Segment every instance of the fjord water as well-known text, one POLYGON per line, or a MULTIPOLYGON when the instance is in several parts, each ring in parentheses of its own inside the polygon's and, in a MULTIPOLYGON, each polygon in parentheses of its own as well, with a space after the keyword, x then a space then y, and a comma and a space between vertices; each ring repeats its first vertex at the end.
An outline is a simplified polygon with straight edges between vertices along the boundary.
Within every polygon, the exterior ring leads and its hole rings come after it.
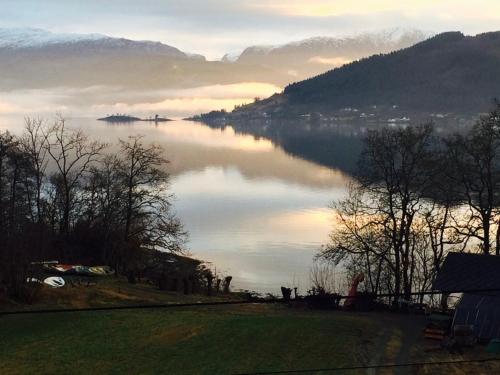
MULTIPOLYGON (((345 194, 348 177, 339 170, 331 169, 286 153, 281 147, 266 139, 244 134, 237 134, 231 126, 220 129, 214 129, 203 124, 185 121, 175 121, 156 125, 142 122, 118 125, 84 118, 70 118, 67 123, 70 128, 82 128, 90 137, 113 144, 132 135, 143 134, 146 142, 155 142, 165 148, 169 163, 168 170, 171 175, 170 190, 174 195, 173 207, 189 234, 188 248, 192 255, 211 263, 211 268, 233 277, 234 288, 277 293, 281 286, 298 286, 303 293, 310 287, 309 273, 314 257, 321 245, 326 243, 333 219, 328 205, 345 194)), ((23 117, 0 118, 0 130, 8 130, 16 134, 21 133, 24 123, 23 117)))

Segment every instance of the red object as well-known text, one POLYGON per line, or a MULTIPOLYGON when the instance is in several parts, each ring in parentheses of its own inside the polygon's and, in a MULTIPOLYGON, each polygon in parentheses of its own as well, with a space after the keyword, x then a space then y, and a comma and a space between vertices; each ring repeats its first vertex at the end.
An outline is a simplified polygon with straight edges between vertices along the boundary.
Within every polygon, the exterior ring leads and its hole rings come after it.
POLYGON ((344 301, 344 307, 349 307, 353 305, 356 299, 358 286, 360 283, 364 281, 364 274, 360 273, 353 278, 348 294, 348 298, 344 301))

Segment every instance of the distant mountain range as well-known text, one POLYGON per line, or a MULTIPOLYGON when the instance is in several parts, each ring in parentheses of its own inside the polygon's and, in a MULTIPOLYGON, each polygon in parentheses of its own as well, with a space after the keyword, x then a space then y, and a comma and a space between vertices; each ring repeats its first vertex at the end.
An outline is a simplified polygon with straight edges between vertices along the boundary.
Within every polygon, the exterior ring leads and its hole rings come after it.
POLYGON ((106 36, 99 34, 80 34, 62 33, 56 34, 45 30, 32 28, 14 28, 12 29, 4 28, 0 30, 0 48, 8 48, 12 49, 27 48, 39 48, 51 45, 58 45, 70 43, 76 43, 84 41, 93 41, 107 39, 106 36))
POLYGON ((388 108, 398 108, 399 113, 412 112, 477 113, 490 108, 492 98, 500 97, 500 32, 487 33, 474 36, 465 36, 459 32, 449 32, 440 34, 408 48, 386 54, 379 54, 350 63, 310 79, 288 85, 283 93, 241 108, 233 112, 233 116, 249 116, 291 114, 302 115, 311 113, 330 114, 343 109, 355 109, 359 115, 379 111, 381 106, 388 108))
POLYGON ((199 60, 205 60, 205 56, 194 54, 190 54, 183 52, 176 48, 159 42, 145 41, 138 41, 122 38, 115 38, 99 34, 90 34, 54 33, 40 29, 0 29, 0 49, 4 52, 16 53, 23 52, 37 52, 44 51, 58 55, 71 54, 82 55, 99 53, 106 54, 119 53, 125 55, 140 55, 145 56, 154 55, 158 55, 176 58, 193 58, 199 60))
POLYGON ((80 87, 87 87, 95 85, 112 85, 134 87, 162 87, 181 86, 192 77, 184 71, 193 71, 197 69, 207 69, 207 62, 203 56, 183 52, 176 48, 158 42, 138 41, 95 34, 82 35, 78 34, 56 34, 38 29, 0 29, 0 89, 33 88, 42 88, 59 86, 80 87))
POLYGON ((231 59, 227 54, 221 61, 207 61, 204 56, 184 52, 174 47, 158 42, 129 40, 124 38, 115 38, 99 34, 58 34, 38 29, 0 29, 0 90, 58 87, 86 87, 100 85, 118 86, 136 89, 183 88, 217 84, 226 84, 242 82, 263 82, 283 86, 291 82, 307 78, 348 62, 377 53, 383 53, 410 46, 426 38, 429 34, 418 31, 393 30, 342 38, 331 38, 319 37, 275 47, 250 47, 231 59))
POLYGON ((432 33, 418 30, 408 30, 396 28, 372 33, 362 33, 358 35, 337 38, 329 37, 315 37, 278 46, 254 46, 247 48, 239 55, 233 56, 227 55, 223 57, 222 61, 233 62, 241 64, 264 65, 296 79, 308 78, 359 59, 376 54, 386 53, 411 46, 432 36, 432 33))

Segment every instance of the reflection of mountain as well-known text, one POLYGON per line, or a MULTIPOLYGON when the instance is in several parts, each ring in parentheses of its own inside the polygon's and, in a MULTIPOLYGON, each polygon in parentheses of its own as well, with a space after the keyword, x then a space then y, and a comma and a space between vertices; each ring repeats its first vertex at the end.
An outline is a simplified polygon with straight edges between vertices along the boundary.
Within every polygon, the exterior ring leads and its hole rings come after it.
MULTIPOLYGON (((355 172, 359 156, 362 148, 363 136, 367 132, 365 128, 349 125, 338 125, 326 128, 294 121, 283 121, 281 122, 252 122, 234 123, 230 125, 238 132, 256 137, 261 137, 272 140, 276 144, 283 148, 289 154, 332 168, 338 169, 351 175, 355 172)), ((216 128, 220 126, 212 124, 211 126, 216 128)))
MULTIPOLYGON (((180 123, 172 123, 172 126, 161 128, 155 138, 156 142, 161 142, 167 151, 167 155, 171 162, 168 170, 174 175, 179 175, 188 171, 203 170, 209 167, 221 167, 225 169, 236 168, 244 176, 249 179, 277 179, 294 184, 318 188, 344 188, 347 179, 343 172, 350 172, 349 168, 355 164, 357 157, 356 151, 345 152, 347 147, 339 148, 335 147, 336 142, 330 140, 321 144, 326 149, 316 153, 319 142, 313 139, 306 138, 305 146, 298 147, 291 143, 301 138, 297 133, 297 138, 289 138, 280 143, 284 139, 272 138, 270 134, 260 137, 251 135, 239 130, 235 133, 231 127, 226 127, 222 129, 210 128, 192 123, 184 122, 180 123), (276 147, 265 138, 269 137, 280 147, 276 147), (324 163, 318 162, 323 157, 324 163), (291 159, 290 155, 296 156, 291 159)), ((345 142, 349 137, 339 139, 338 144, 345 142)), ((355 143, 351 141, 351 146, 355 148, 355 143)))
MULTIPOLYGON (((132 135, 142 134, 146 143, 153 142, 163 147, 166 151, 166 157, 170 162, 166 169, 174 177, 191 173, 198 173, 209 168, 220 168, 227 172, 234 168, 248 180, 276 180, 295 185, 322 189, 345 188, 346 176, 342 169, 332 169, 301 157, 298 153, 284 151, 278 142, 274 143, 266 138, 243 133, 228 126, 223 129, 208 126, 198 123, 182 121, 174 121, 156 126, 150 123, 138 122, 125 126, 110 125, 91 119, 76 118, 68 121, 68 126, 84 129, 91 139, 98 139, 111 145, 106 152, 113 153, 118 151, 117 139, 125 139, 132 135), (295 156, 291 158, 290 153, 295 156)), ((13 123, 7 123, 8 128, 16 134, 20 132, 23 123, 22 118, 13 123)))

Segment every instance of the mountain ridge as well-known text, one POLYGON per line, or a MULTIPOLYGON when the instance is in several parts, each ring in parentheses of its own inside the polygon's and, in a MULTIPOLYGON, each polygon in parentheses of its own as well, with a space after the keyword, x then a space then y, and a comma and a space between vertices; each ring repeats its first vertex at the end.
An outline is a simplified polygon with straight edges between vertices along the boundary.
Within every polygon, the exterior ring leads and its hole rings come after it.
POLYGON ((394 28, 392 29, 385 29, 374 32, 364 32, 352 35, 338 37, 324 36, 315 36, 278 45, 258 45, 250 46, 242 51, 237 60, 243 62, 248 56, 254 53, 265 54, 272 53, 281 54, 283 50, 287 50, 306 47, 315 48, 321 47, 332 48, 341 48, 353 43, 359 44, 364 43, 370 44, 374 47, 399 49, 424 40, 434 35, 432 32, 427 32, 415 29, 394 28))
POLYGON ((112 51, 116 51, 140 54, 152 54, 182 58, 195 58, 205 60, 205 56, 184 52, 175 47, 159 42, 143 40, 134 40, 123 38, 112 37, 100 34, 53 33, 47 30, 31 28, 14 28, 12 29, 0 28, 0 51, 7 49, 8 53, 35 52, 42 50, 48 51, 51 53, 59 53, 66 51, 69 53, 89 53, 88 49, 94 48, 94 52, 106 53, 112 51))
POLYGON ((209 61, 203 56, 182 51, 177 48, 160 42, 140 41, 97 34, 61 34, 39 29, 18 29, 0 29, 0 90, 35 89, 58 87, 78 88, 96 86, 109 86, 135 89, 177 89, 248 82, 265 83, 283 87, 291 82, 314 76, 331 68, 368 55, 401 47, 393 41, 404 40, 405 46, 422 39, 423 32, 390 31, 343 38, 315 37, 275 47, 250 47, 246 49, 247 57, 228 58, 224 61, 209 61), (248 60, 249 50, 261 55, 267 49, 270 55, 248 60), (343 51, 338 50, 338 45, 342 45, 343 51), (349 48, 350 53, 344 53, 349 48))
POLYGON ((95 40, 109 38, 104 35, 95 33, 91 34, 61 33, 54 33, 43 29, 35 28, 0 28, 0 48, 29 48, 40 47, 52 44, 59 44, 87 40, 95 40))
POLYGON ((407 48, 385 54, 377 54, 342 66, 305 80, 293 83, 285 87, 283 93, 241 108, 234 112, 237 115, 264 113, 282 113, 289 112, 297 114, 315 112, 326 114, 346 108, 366 109, 375 106, 397 106, 407 111, 446 112, 481 112, 491 105, 491 99, 500 96, 500 32, 481 33, 475 36, 466 36, 460 32, 448 32, 440 34, 407 48))

